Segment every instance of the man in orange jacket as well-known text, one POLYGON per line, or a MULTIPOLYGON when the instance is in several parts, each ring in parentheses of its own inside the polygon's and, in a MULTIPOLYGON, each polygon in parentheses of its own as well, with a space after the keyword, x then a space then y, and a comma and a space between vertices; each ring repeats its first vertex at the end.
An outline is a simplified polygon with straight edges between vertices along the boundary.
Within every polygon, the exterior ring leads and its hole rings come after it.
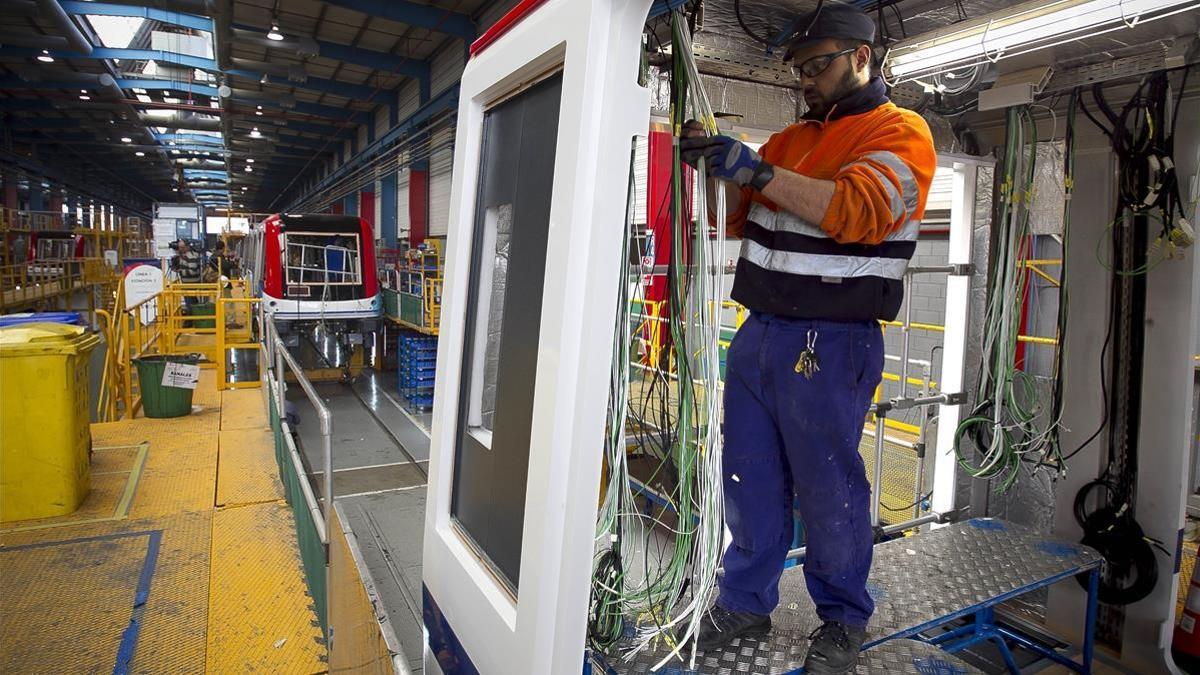
POLYGON ((893 320, 901 306, 905 271, 914 249, 936 161, 931 135, 922 117, 889 102, 883 81, 872 73, 874 22, 858 9, 828 0, 809 16, 787 54, 800 81, 808 110, 801 121, 772 136, 759 153, 727 136, 705 137, 698 124, 690 122, 681 143, 684 159, 694 166, 704 156, 711 180, 709 190, 726 189, 730 233, 743 239, 731 297, 752 311, 728 351, 724 406, 724 476, 726 519, 734 540, 725 553, 719 598, 704 619, 698 638, 699 649, 718 649, 741 637, 767 634, 778 599, 778 584, 791 541, 793 494, 806 532, 805 579, 823 625, 813 632, 804 668, 811 673, 852 673, 875 607, 867 589, 874 536, 869 516, 870 488, 858 447, 874 390, 881 380, 885 352, 879 320, 893 320))

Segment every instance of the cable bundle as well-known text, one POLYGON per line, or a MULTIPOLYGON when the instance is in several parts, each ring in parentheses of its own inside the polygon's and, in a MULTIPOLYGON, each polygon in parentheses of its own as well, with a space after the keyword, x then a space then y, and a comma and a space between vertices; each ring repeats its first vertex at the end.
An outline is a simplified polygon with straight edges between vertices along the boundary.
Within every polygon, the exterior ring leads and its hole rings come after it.
MULTIPOLYGON (((989 268, 988 302, 985 317, 983 359, 975 407, 955 432, 955 450, 960 465, 975 478, 999 479, 998 491, 1008 491, 1017 479, 1022 461, 1061 467, 1059 437, 1062 410, 1061 389, 1061 351, 1056 351, 1051 404, 1045 404, 1034 377, 1017 366, 1018 341, 1028 279, 1026 262, 1032 258, 1030 215, 1037 151, 1036 124, 1027 106, 1009 108, 1006 152, 1003 159, 1003 176, 992 235, 989 268), (965 436, 971 438, 982 457, 974 463, 961 446, 965 436)), ((1059 332, 1065 330, 1066 310, 1065 293, 1060 299, 1059 332)), ((1071 168, 1068 160, 1068 191, 1071 168)), ((1065 272, 1061 280, 1065 290, 1065 272)))
POLYGON ((1107 428, 1107 465, 1103 473, 1076 493, 1074 515, 1084 534, 1082 542, 1099 550, 1106 562, 1099 590, 1102 602, 1122 606, 1148 597, 1157 583, 1158 571, 1154 548, 1169 556, 1161 541, 1147 537, 1136 519, 1138 468, 1138 438, 1141 419, 1146 301, 1146 276, 1149 270, 1173 254, 1175 248, 1192 244, 1192 229, 1182 215, 1182 200, 1172 158, 1176 121, 1189 70, 1185 68, 1177 97, 1168 119, 1169 73, 1163 70, 1143 79, 1130 101, 1117 114, 1111 109, 1099 85, 1092 87, 1093 98, 1110 127, 1082 108, 1089 118, 1108 137, 1118 161, 1118 206, 1106 239, 1111 243, 1111 265, 1098 256, 1111 273, 1108 327, 1100 358, 1104 411, 1100 426, 1072 455, 1086 447, 1107 428), (1150 242, 1150 220, 1162 226, 1156 238, 1150 242), (1088 508, 1089 496, 1098 495, 1095 508, 1088 508))
MULTIPOLYGON (((716 589, 716 575, 723 551, 724 524, 721 457, 719 336, 722 292, 725 219, 724 193, 717 190, 715 233, 707 224, 706 172, 702 163, 697 172, 697 210, 684 199, 686 177, 677 140, 673 147, 671 255, 667 273, 666 345, 661 363, 643 378, 640 400, 629 400, 632 315, 630 278, 640 278, 647 270, 629 269, 630 235, 626 232, 622 261, 625 272, 618 295, 620 307, 610 380, 610 400, 605 450, 608 474, 597 526, 598 553, 594 563, 589 629, 589 643, 599 651, 611 651, 628 632, 634 635, 624 654, 631 657, 661 638, 673 649, 654 669, 679 656, 697 631, 716 589), (632 431, 636 449, 655 466, 647 483, 660 490, 676 518, 672 528, 661 517, 641 512, 630 483, 627 427, 632 431), (659 545, 659 561, 650 560, 657 534, 668 530, 673 537, 659 545), (628 618, 636 624, 632 632, 624 629, 628 618)), ((689 110, 712 134, 717 131, 711 105, 701 84, 684 15, 677 11, 672 13, 672 124, 677 137, 689 110)))

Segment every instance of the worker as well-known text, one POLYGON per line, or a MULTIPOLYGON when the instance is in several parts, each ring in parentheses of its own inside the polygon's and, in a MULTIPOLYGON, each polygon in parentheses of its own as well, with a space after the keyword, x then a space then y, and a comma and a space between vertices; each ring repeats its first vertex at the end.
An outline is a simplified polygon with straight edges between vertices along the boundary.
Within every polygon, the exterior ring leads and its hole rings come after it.
POLYGON ((766 635, 771 629, 770 615, 779 601, 778 585, 793 535, 793 496, 801 514, 806 538, 805 580, 822 624, 812 633, 804 669, 810 673, 852 673, 874 606, 867 587, 875 532, 869 516, 870 488, 859 449, 864 421, 884 366, 884 346, 879 320, 894 320, 902 302, 904 272, 916 246, 919 223, 937 163, 929 127, 919 115, 891 103, 873 62, 874 21, 852 6, 826 1, 805 17, 786 54, 800 82, 808 109, 799 122, 772 136, 759 152, 728 136, 705 137, 699 122, 689 122, 681 142, 682 157, 694 167, 703 156, 710 180, 709 191, 726 190, 729 234, 743 239, 731 297, 751 311, 729 348, 724 395, 724 482, 726 519, 733 539, 724 556, 719 595, 703 619, 697 638, 699 650, 718 649, 741 637, 766 635))
POLYGON ((239 271, 239 262, 236 256, 228 251, 226 244, 223 240, 218 240, 210 257, 208 263, 209 268, 214 274, 213 282, 217 281, 221 277, 225 277, 229 278, 236 277, 239 271))
MULTIPOLYGON (((176 255, 171 261, 170 266, 179 276, 181 282, 185 284, 197 284, 202 282, 204 264, 201 255, 192 248, 186 239, 181 238, 175 244, 176 255)), ((200 302, 200 298, 195 296, 183 296, 184 312, 190 310, 191 306, 200 302)))
POLYGON ((199 253, 193 250, 186 239, 181 238, 175 244, 176 255, 171 261, 171 269, 176 270, 182 283, 201 283, 203 268, 203 260, 199 253))

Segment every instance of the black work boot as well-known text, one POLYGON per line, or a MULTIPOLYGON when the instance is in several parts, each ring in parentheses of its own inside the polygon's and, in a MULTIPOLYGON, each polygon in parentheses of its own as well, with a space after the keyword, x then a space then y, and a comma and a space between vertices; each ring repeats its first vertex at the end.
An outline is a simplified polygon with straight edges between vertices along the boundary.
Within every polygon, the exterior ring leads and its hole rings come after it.
POLYGON ((828 621, 818 628, 809 636, 810 644, 804 665, 805 673, 829 674, 852 673, 855 669, 860 649, 866 637, 866 630, 852 628, 840 622, 828 621))
POLYGON ((697 650, 706 651, 723 648, 737 638, 746 637, 760 637, 765 635, 771 630, 771 620, 769 615, 730 611, 722 607, 715 603, 702 618, 697 637, 697 650))

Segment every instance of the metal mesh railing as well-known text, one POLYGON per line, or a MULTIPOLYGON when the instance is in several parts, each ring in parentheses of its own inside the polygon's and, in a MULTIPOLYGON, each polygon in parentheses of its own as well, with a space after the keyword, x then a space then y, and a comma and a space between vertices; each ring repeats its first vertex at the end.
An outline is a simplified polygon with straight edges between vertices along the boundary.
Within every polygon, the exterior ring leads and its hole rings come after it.
POLYGON ((290 286, 329 285, 356 285, 362 283, 361 257, 358 247, 358 235, 305 235, 288 235, 286 240, 285 273, 286 283, 290 286), (337 239, 352 239, 349 246, 335 243, 337 239), (325 243, 320 239, 329 239, 325 243))

